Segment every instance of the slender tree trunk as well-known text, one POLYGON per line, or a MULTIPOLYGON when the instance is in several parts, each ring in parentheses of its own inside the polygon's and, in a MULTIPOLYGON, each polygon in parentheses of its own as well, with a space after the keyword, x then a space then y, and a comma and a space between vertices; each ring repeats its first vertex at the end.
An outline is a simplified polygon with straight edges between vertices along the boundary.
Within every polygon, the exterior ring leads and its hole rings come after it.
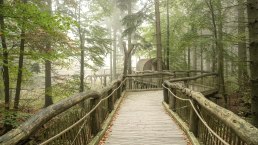
POLYGON ((85 54, 84 45, 84 41, 83 39, 85 38, 81 38, 84 36, 81 34, 83 32, 79 32, 80 34, 79 33, 80 37, 80 47, 81 53, 80 68, 80 87, 79 92, 84 92, 84 80, 85 72, 84 68, 85 62, 85 54))
POLYGON ((188 70, 192 69, 191 68, 191 51, 189 46, 188 48, 188 70))
MULTIPOLYGON (((10 109, 10 96, 9 91, 10 87, 9 84, 10 86, 9 74, 9 70, 8 63, 9 65, 8 58, 8 54, 9 56, 8 51, 6 41, 5 35, 3 34, 1 34, 1 41, 3 49, 3 76, 4 86, 5 102, 5 109, 8 110, 10 109)), ((1 33, 2 32, 6 31, 5 30, 5 25, 4 18, 1 13, 0 16, 1 33)), ((2 7, 4 3, 4 0, 0 0, 0 6, 2 7)))
POLYGON ((167 2, 167 42, 166 57, 166 62, 167 70, 171 69, 170 68, 170 60, 169 62, 170 58, 170 22, 169 7, 169 0, 165 1, 167 2))
POLYGON ((24 54, 25 40, 24 36, 25 38, 25 34, 24 30, 22 30, 21 35, 20 49, 19 60, 18 73, 17 77, 16 90, 14 102, 14 109, 17 110, 18 110, 20 97, 21 88, 22 78, 22 72, 23 66, 24 54))
POLYGON ((116 64, 117 66, 116 62, 117 48, 117 32, 116 28, 114 28, 113 35, 113 79, 116 79, 116 64))
MULTIPOLYGON (((110 51, 110 56, 109 60, 110 66, 110 82, 112 82, 113 78, 113 66, 112 62, 113 58, 113 53, 114 52, 110 51)), ((110 34, 109 36, 111 41, 112 39, 112 28, 110 25, 109 29, 110 31, 109 35, 110 34)), ((110 45, 110 48, 112 48, 112 42, 110 45)))
POLYGON ((85 47, 84 49, 85 41, 85 37, 84 39, 85 35, 84 32, 81 27, 81 11, 80 2, 79 4, 78 17, 78 21, 79 25, 78 29, 80 44, 80 52, 81 50, 80 56, 81 54, 80 61, 80 83, 79 92, 84 92, 84 82, 85 72, 84 68, 85 64, 85 47))
MULTIPOLYGON (((52 93, 52 84, 51 67, 51 61, 49 60, 45 60, 45 103, 44 107, 47 107, 53 104, 52 93)), ((51 43, 49 39, 46 45, 46 53, 51 53, 51 43)), ((48 5, 49 13, 52 13, 52 0, 48 0, 48 5)))
POLYGON ((243 89, 247 83, 248 74, 247 71, 247 55, 246 38, 245 32, 246 27, 244 21, 245 23, 245 3, 244 5, 245 0, 239 0, 238 3, 238 34, 243 37, 241 37, 241 41, 238 42, 238 56, 239 60, 238 65, 238 78, 239 86, 240 90, 244 90, 243 89))
POLYGON ((222 10, 221 1, 219 1, 218 6, 218 19, 217 17, 218 24, 218 28, 216 22, 216 17, 214 11, 214 7, 212 1, 213 0, 209 0, 208 5, 210 9, 212 20, 213 29, 215 42, 217 53, 218 51, 218 60, 217 58, 218 66, 218 84, 219 94, 224 98, 224 102, 223 106, 226 107, 227 107, 227 98, 225 93, 224 76, 224 56, 223 39, 223 33, 222 16, 221 12, 222 10))
POLYGON ((182 68, 186 70, 188 66, 187 65, 187 52, 184 48, 184 68, 182 68))
MULTIPOLYGON (((53 104, 52 93, 52 80, 51 76, 52 78, 51 73, 51 61, 49 60, 45 60, 45 103, 44 107, 47 107, 53 104)), ((49 44, 48 46, 50 46, 49 44)))
MULTIPOLYGON (((131 60, 132 62, 131 57, 132 57, 130 53, 128 56, 128 65, 127 63, 128 67, 128 74, 132 74, 132 64, 131 60)), ((128 35, 128 50, 132 48, 132 35, 130 32, 128 35)), ((132 15, 132 1, 130 0, 128 0, 128 15, 132 15)))
POLYGON ((224 105, 226 108, 227 106, 227 97, 225 93, 225 89, 224 76, 224 54, 223 37, 223 31, 222 16, 223 18, 222 13, 222 8, 221 1, 219 1, 218 6, 219 17, 217 18, 219 18, 218 27, 218 71, 219 87, 219 93, 223 95, 225 104, 224 105))
POLYGON ((196 70, 197 70, 197 48, 198 47, 194 46, 193 60, 193 69, 196 70))
MULTIPOLYGON (((10 107, 10 91, 9 93, 10 88, 9 71, 9 63, 8 56, 9 58, 8 50, 6 42, 6 38, 4 33, 2 34, 0 34, 1 42, 3 50, 3 77, 4 88, 5 104, 4 122, 4 132, 7 132, 12 129, 12 124, 11 126, 9 122, 5 122, 12 119, 9 113, 10 107)), ((0 32, 5 32, 5 26, 4 17, 0 12, 0 32)), ((4 2, 4 0, 0 0, 0 9, 3 6, 4 2)))
POLYGON ((124 56, 124 65, 123 76, 125 77, 128 73, 127 74, 128 68, 128 52, 126 46, 127 45, 123 42, 124 56))
POLYGON ((247 11, 248 15, 249 39, 249 49, 250 57, 251 65, 250 63, 251 83, 251 90, 252 88, 251 96, 252 94, 251 103, 252 118, 253 123, 257 128, 258 126, 258 68, 258 28, 258 8, 257 1, 253 0, 247 0, 247 11))
POLYGON ((155 9, 156 25, 156 34, 157 50, 157 71, 162 71, 162 51, 161 36, 160 18, 159 2, 159 0, 155 0, 155 9))
POLYGON ((203 68, 204 64, 203 55, 203 46, 201 46, 200 56, 201 66, 201 71, 205 70, 203 68))
MULTIPOLYGON (((24 28, 22 28, 21 35, 20 47, 19 60, 18 73, 17 77, 16 90, 14 102, 14 109, 17 110, 18 110, 19 106, 20 94, 21 90, 22 76, 23 70, 22 72, 23 68, 24 55, 25 41, 25 32, 24 28)), ((23 3, 27 3, 27 0, 23 0, 23 3)))

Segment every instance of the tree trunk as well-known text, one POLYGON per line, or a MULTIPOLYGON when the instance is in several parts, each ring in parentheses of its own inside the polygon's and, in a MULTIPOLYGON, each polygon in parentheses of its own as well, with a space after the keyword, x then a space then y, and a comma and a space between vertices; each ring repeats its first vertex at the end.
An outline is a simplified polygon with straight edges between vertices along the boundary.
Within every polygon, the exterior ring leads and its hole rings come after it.
POLYGON ((211 66, 211 70, 212 72, 216 72, 217 68, 217 60, 216 55, 217 53, 215 52, 217 52, 214 44, 212 44, 212 55, 211 66))
POLYGON ((217 17, 218 24, 218 28, 216 22, 216 17, 214 11, 214 6, 212 2, 212 0, 209 0, 208 6, 209 6, 211 14, 213 28, 215 43, 216 49, 218 53, 218 57, 217 61, 218 65, 218 84, 219 94, 224 98, 224 102, 223 106, 226 107, 227 107, 227 99, 225 93, 224 76, 224 56, 223 39, 223 33, 222 16, 221 12, 222 10, 221 1, 219 1, 218 6, 218 19, 217 17))
POLYGON ((47 107, 53 104, 52 93, 52 86, 51 71, 51 61, 49 60, 45 60, 45 103, 44 107, 47 107))
POLYGON ((257 128, 258 126, 258 68, 258 34, 257 36, 258 32, 258 8, 257 1, 253 0, 247 0, 247 7, 248 17, 249 37, 249 47, 250 59, 251 63, 250 65, 251 89, 252 89, 251 96, 252 94, 251 103, 252 118, 253 123, 257 128))
POLYGON ((80 63, 80 83, 79 92, 84 92, 84 80, 85 72, 84 68, 85 62, 85 47, 84 49, 85 41, 85 35, 81 28, 81 8, 79 3, 78 22, 79 24, 78 30, 80 43, 80 48, 81 54, 80 52, 81 57, 80 60, 81 58, 80 63))
POLYGON ((240 41, 238 43, 238 56, 239 60, 238 65, 238 75, 239 89, 242 90, 244 90, 243 89, 247 83, 248 74, 247 71, 247 55, 246 38, 245 32, 246 27, 244 21, 245 23, 245 3, 244 5, 245 0, 239 0, 238 3, 238 33, 241 37, 242 36, 240 41))
POLYGON ((117 66, 116 61, 117 57, 116 59, 117 51, 117 32, 116 28, 114 28, 113 35, 113 79, 116 79, 116 64, 117 66))
MULTIPOLYGON (((25 32, 24 28, 22 28, 21 35, 20 47, 19 60, 18 72, 17 79, 16 90, 14 102, 14 109, 17 110, 18 110, 19 106, 20 95, 21 89, 22 77, 22 73, 24 56, 25 40, 25 32)), ((23 0, 23 3, 27 3, 27 0, 23 0)))
POLYGON ((227 107, 227 97, 225 93, 224 75, 224 54, 223 37, 223 31, 222 16, 223 18, 222 13, 222 8, 221 1, 219 1, 218 6, 219 17, 217 18, 219 18, 218 27, 218 50, 217 48, 218 52, 218 76, 219 82, 218 80, 219 88, 219 92, 222 96, 223 94, 224 100, 224 104, 225 102, 224 106, 227 107))
POLYGON ((128 73, 127 74, 128 68, 128 54, 127 50, 126 45, 127 44, 123 43, 124 55, 124 65, 123 76, 126 77, 126 76, 128 73))
MULTIPOLYGON (((6 41, 5 35, 3 34, 0 35, 1 37, 1 41, 3 49, 3 76, 4 86, 5 102, 5 109, 8 110, 10 109, 10 95, 9 91, 10 87, 9 72, 8 61, 8 54, 9 56, 8 51, 6 41)), ((1 32, 4 32, 5 31, 5 27, 4 18, 0 13, 0 18, 1 32)), ((4 0, 0 0, 0 7, 2 7, 4 3, 4 0)))
MULTIPOLYGON (((128 74, 132 74, 132 65, 131 60, 132 62, 131 57, 132 57, 131 54, 129 54, 127 59, 128 63, 127 61, 128 65, 127 63, 128 67, 128 74)), ((130 32, 128 35, 128 50, 132 48, 132 35, 130 32)), ((128 15, 132 15, 132 1, 130 0, 128 0, 128 15)))
MULTIPOLYGON (((80 47, 81 53, 80 68, 80 87, 79 92, 83 92, 84 90, 84 75, 85 75, 84 71, 85 59, 84 61, 85 56, 84 51, 85 53, 84 46, 83 38, 82 37, 84 36, 80 36, 80 47)), ((78 32, 80 33, 82 32, 78 32)), ((79 34, 81 35, 83 34, 79 34)))
POLYGON ((189 46, 188 48, 188 70, 192 69, 191 68, 191 51, 189 46))
POLYGON ((169 0, 165 1, 167 2, 167 42, 166 57, 166 62, 167 70, 171 69, 170 68, 170 60, 169 62, 170 58, 170 22, 169 7, 169 0))
POLYGON ((205 70, 203 69, 204 65, 203 54, 203 46, 201 46, 200 56, 201 66, 201 71, 205 70))
POLYGON ((155 0, 155 9, 156 25, 156 34, 157 50, 157 71, 162 71, 162 51, 161 36, 160 18, 159 2, 159 0, 155 0))
MULTIPOLYGON (((45 60, 45 103, 44 107, 47 107, 53 104, 52 93, 52 84, 51 67, 51 61, 49 60, 45 60)), ((49 39, 46 45, 46 53, 51 53, 51 43, 49 39)), ((48 5, 49 13, 52 13, 52 0, 48 0, 48 5)))
POLYGON ((198 47, 194 46, 193 60, 193 69, 196 70, 197 70, 197 48, 198 47))
MULTIPOLYGON (((1 40, 3 51, 3 78, 4 88, 5 104, 4 121, 4 133, 7 132, 13 128, 9 121, 7 120, 12 120, 12 119, 9 112, 8 112, 10 109, 10 91, 9 93, 10 87, 9 70, 9 63, 8 56, 9 58, 8 50, 6 42, 6 38, 4 34, 1 34, 1 40)), ((0 28, 0 32, 4 32, 5 30, 5 24, 3 14, 2 16, 0 12, 0 23, 1 27, 0 28)), ((4 0, 0 0, 0 9, 3 6, 4 2, 4 0)))

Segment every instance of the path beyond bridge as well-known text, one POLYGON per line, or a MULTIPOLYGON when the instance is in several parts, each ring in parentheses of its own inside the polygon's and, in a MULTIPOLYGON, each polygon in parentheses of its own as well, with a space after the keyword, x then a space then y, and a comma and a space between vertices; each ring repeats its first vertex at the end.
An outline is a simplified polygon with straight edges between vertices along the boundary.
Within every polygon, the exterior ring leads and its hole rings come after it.
POLYGON ((187 140, 182 130, 180 129, 166 112, 162 105, 163 94, 162 91, 146 91, 142 92, 128 92, 123 102, 116 118, 114 121, 105 144, 108 145, 169 145, 187 145, 187 140))

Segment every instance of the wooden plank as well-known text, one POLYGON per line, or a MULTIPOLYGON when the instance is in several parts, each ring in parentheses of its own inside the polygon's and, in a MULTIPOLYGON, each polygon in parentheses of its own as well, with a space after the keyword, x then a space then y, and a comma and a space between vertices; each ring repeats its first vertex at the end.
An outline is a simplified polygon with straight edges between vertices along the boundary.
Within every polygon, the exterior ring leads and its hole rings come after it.
POLYGON ((183 145, 187 145, 187 141, 185 136, 183 132, 172 120, 166 112, 162 106, 162 101, 163 97, 162 95, 162 91, 149 91, 145 92, 132 92, 128 93, 128 95, 125 99, 122 105, 114 122, 105 144, 108 145, 117 145, 115 144, 124 145, 142 144, 161 145, 169 145, 174 144, 183 145))

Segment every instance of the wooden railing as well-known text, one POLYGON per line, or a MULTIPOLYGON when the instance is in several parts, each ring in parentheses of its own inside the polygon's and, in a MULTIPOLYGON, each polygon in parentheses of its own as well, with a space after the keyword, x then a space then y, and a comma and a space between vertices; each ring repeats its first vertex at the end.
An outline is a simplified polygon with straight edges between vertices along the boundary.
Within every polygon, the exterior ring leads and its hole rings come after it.
POLYGON ((177 78, 185 78, 187 79, 181 81, 183 82, 187 82, 187 87, 189 87, 192 89, 200 89, 207 90, 208 87, 213 88, 217 85, 216 80, 216 75, 210 75, 205 78, 207 80, 203 80, 203 78, 193 80, 189 81, 188 77, 204 74, 204 75, 211 74, 216 74, 208 72, 204 71, 200 71, 193 70, 189 71, 171 71, 157 72, 149 71, 139 72, 135 72, 135 74, 125 76, 127 77, 126 87, 127 86, 126 90, 144 90, 159 89, 163 89, 162 84, 165 80, 169 80, 177 78))
POLYGON ((207 99, 200 93, 192 90, 203 91, 217 87, 216 78, 217 74, 199 71, 177 71, 173 72, 139 72, 116 81, 110 86, 98 92, 89 91, 75 95, 49 107, 43 109, 19 127, 0 137, 0 144, 8 145, 19 144, 53 144, 75 145, 88 144, 101 130, 103 123, 114 110, 114 105, 120 97, 123 91, 128 90, 139 90, 164 89, 164 102, 169 106, 170 110, 176 114, 185 122, 192 133, 203 143, 208 145, 233 144, 241 145, 258 144, 257 129, 231 112, 215 104, 207 99), (175 78, 177 77, 185 77, 183 78, 175 78))
POLYGON ((24 145, 38 144, 43 145, 48 144, 59 145, 77 145, 88 144, 95 135, 97 135, 100 130, 102 124, 112 111, 115 103, 120 97, 125 88, 124 85, 125 79, 123 82, 121 79, 114 82, 111 86, 104 89, 99 93, 91 91, 87 91, 87 93, 80 93, 76 95, 70 97, 58 103, 43 109, 40 111, 27 121, 17 128, 0 137, 0 144, 7 145, 21 144, 24 145))
POLYGON ((164 101, 167 105, 170 111, 178 118, 178 122, 186 125, 189 130, 193 133, 200 143, 207 145, 219 145, 223 144, 228 145, 258 145, 258 129, 253 126, 247 122, 230 111, 219 106, 204 97, 204 95, 196 91, 194 91, 186 87, 192 82, 195 81, 200 81, 203 77, 205 81, 203 86, 215 87, 217 83, 211 83, 205 78, 217 75, 215 74, 205 74, 194 77, 191 77, 179 79, 174 79, 169 81, 165 81, 163 85, 164 89, 164 101))
POLYGON ((174 76, 172 73, 168 72, 142 72, 140 73, 129 75, 127 75, 126 90, 142 90, 159 89, 157 88, 162 89, 162 84, 164 80, 170 79, 174 77, 174 76))

